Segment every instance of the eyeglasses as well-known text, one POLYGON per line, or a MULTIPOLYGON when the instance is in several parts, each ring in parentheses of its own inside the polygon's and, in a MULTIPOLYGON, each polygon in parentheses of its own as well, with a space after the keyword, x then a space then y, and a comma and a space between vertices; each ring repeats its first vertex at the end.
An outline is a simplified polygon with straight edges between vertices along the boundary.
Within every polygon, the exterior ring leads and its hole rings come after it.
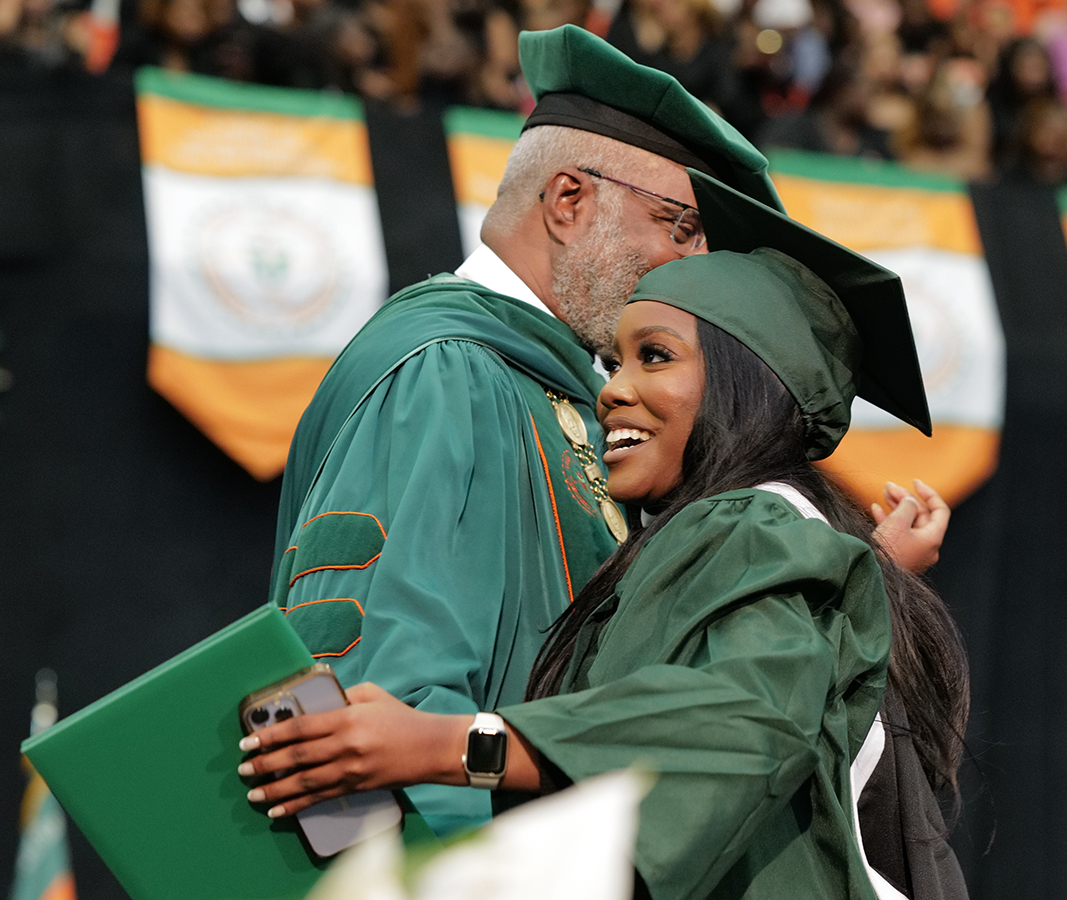
POLYGON ((591 168, 578 168, 585 174, 621 185, 639 194, 681 208, 671 228, 670 237, 678 252, 683 255, 689 255, 697 252, 704 246, 706 239, 698 209, 685 203, 603 174, 591 168))

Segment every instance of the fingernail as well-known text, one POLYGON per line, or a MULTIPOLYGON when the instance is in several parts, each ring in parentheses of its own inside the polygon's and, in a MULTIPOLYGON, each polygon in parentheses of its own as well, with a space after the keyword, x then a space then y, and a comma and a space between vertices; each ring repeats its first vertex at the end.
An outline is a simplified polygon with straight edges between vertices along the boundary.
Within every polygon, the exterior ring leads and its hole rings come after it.
POLYGON ((238 767, 238 774, 241 776, 250 776, 255 774, 254 765, 250 762, 243 762, 238 767))
POLYGON ((243 751, 248 751, 260 748, 260 738, 255 735, 251 735, 242 739, 239 743, 239 749, 243 751))
POLYGON ((891 489, 904 490, 901 486, 891 481, 887 481, 887 487, 891 489))
POLYGON ((922 487, 928 487, 923 481, 917 478, 913 479, 914 484, 915 484, 922 487))
POLYGON ((262 802, 266 799, 265 792, 260 788, 254 788, 249 791, 247 795, 247 800, 252 803, 258 803, 262 802))
POLYGON ((283 805, 279 805, 272 808, 267 812, 268 817, 272 818, 277 818, 285 814, 285 809, 283 805))

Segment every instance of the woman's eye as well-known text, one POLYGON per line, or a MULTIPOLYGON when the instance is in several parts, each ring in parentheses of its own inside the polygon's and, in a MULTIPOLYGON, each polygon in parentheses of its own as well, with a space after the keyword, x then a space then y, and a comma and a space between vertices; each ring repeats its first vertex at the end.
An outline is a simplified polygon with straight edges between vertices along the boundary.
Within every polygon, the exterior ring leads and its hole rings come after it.
POLYGON ((613 357, 601 357, 602 366, 609 376, 610 376, 616 373, 620 367, 620 365, 617 359, 613 357))
POLYGON ((666 348, 654 345, 643 345, 640 349, 639 355, 643 364, 650 365, 671 361, 674 357, 666 348))

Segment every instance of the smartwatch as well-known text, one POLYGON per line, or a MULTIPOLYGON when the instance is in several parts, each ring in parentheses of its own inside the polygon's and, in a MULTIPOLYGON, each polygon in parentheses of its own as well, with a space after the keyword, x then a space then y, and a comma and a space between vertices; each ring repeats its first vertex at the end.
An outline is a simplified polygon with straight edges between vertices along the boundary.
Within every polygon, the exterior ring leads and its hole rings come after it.
POLYGON ((505 722, 500 716, 492 713, 478 712, 467 732, 467 750, 461 759, 470 785, 477 788, 495 789, 506 771, 507 753, 507 734, 505 722))

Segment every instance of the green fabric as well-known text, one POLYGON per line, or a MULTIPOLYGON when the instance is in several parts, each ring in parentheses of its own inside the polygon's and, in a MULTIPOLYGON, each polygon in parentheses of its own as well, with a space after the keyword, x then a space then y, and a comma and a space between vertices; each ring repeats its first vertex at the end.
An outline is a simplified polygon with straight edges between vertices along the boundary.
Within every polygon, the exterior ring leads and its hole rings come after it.
POLYGON ((382 552, 386 537, 378 520, 371 515, 331 512, 316 516, 304 524, 297 534, 290 580, 301 577, 323 568, 365 568, 382 552))
POLYGON ((767 159, 732 126, 703 103, 687 92, 675 78, 661 71, 637 64, 623 53, 589 32, 573 24, 546 31, 521 33, 519 39, 520 65, 533 96, 537 100, 550 93, 573 92, 642 119, 685 144, 715 169, 728 168, 727 177, 749 196, 775 209, 784 208, 767 174, 767 159))
POLYGON ((880 568, 871 550, 862 542, 802 516, 779 495, 742 489, 690 505, 649 541, 618 586, 615 615, 595 613, 584 626, 562 695, 497 710, 544 756, 575 781, 638 763, 660 774, 642 806, 635 862, 656 900, 709 897, 778 900, 797 898, 874 898, 853 834, 848 768, 876 715, 884 688, 890 641, 888 609, 880 568))
POLYGON ((601 383, 591 368, 591 358, 563 323, 518 301, 495 293, 473 282, 449 275, 440 275, 395 294, 361 330, 335 361, 301 420, 288 457, 280 507, 275 560, 286 549, 305 496, 330 445, 358 404, 406 357, 417 353, 434 342, 452 338, 473 340, 494 348, 510 366, 567 395, 594 400, 601 383))
POLYGON ((294 563, 296 556, 296 547, 291 547, 279 556, 276 555, 272 569, 271 582, 270 602, 279 607, 285 606, 289 585, 294 568, 294 563))
POLYGON ((724 251, 688 257, 652 270, 641 279, 629 301, 654 300, 682 309, 723 329, 758 355, 778 376, 800 406, 805 422, 805 438, 810 460, 829 456, 848 430, 852 402, 855 396, 854 374, 861 357, 861 346, 851 319, 836 295, 812 271, 776 250, 761 248, 746 254, 724 251))
POLYGON ((288 622, 301 637, 307 647, 312 648, 317 656, 331 662, 337 657, 345 655, 361 637, 363 613, 358 603, 353 599, 335 598, 315 601, 289 609, 286 615, 288 622), (330 603, 329 609, 320 608, 323 603, 330 603))
POLYGON ((689 172, 709 247, 745 254, 763 246, 778 250, 807 267, 835 293, 847 311, 862 342, 862 358, 855 376, 857 394, 929 436, 931 422, 919 363, 902 286, 898 275, 778 212, 691 168, 689 172))
MULTIPOLYGON (((283 485, 272 595, 298 617, 292 622, 313 653, 330 652, 313 644, 331 631, 328 647, 357 645, 331 662, 345 686, 370 679, 417 708, 444 713, 468 713, 518 701, 545 630, 566 607, 568 592, 557 532, 557 513, 567 549, 571 583, 581 585, 615 546, 598 512, 587 512, 567 483, 563 458, 568 449, 543 387, 569 395, 594 436, 597 380, 588 356, 565 325, 532 307, 454 276, 437 276, 394 297, 353 340, 328 373, 296 432, 283 485), (323 570, 299 577, 287 591, 279 576, 296 569, 285 558, 286 549, 300 542, 301 525, 323 512, 372 513, 387 533, 380 557, 364 569, 323 570), (365 612, 355 633, 349 604, 316 600, 356 599, 365 612), (541 451, 552 473, 553 493, 547 489, 541 451)), ((480 823, 490 816, 489 792, 446 786, 421 786, 410 790, 411 799, 438 833, 480 823)), ((323 516, 324 528, 352 516, 323 516)))
POLYGON ((404 813, 401 828, 401 835, 406 853, 436 852, 442 847, 442 843, 423 817, 416 809, 405 791, 396 791, 396 798, 404 813))

